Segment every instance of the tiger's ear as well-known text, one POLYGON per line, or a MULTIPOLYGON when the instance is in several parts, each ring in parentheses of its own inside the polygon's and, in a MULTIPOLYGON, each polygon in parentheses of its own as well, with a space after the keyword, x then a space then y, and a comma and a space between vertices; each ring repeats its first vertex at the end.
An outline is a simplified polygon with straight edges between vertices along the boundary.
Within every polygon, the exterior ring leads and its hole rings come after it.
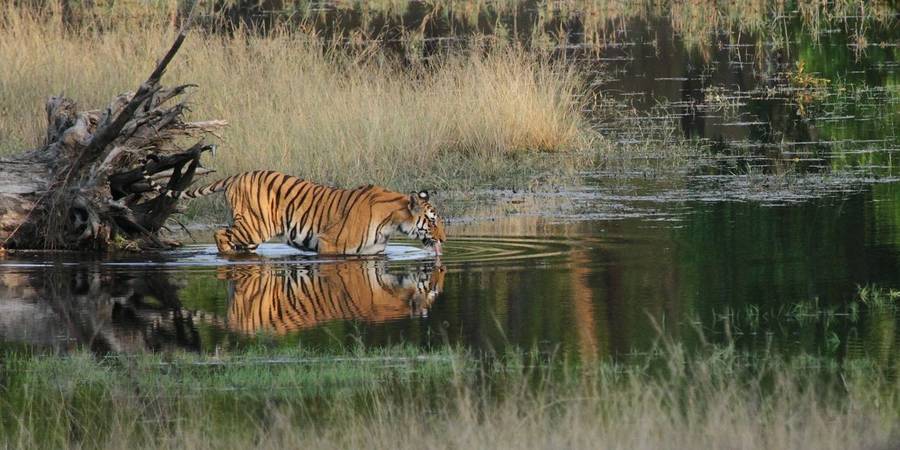
POLYGON ((418 196, 416 192, 411 192, 408 197, 408 209, 411 213, 415 214, 420 208, 419 203, 418 196))
POLYGON ((427 191, 421 191, 419 192, 411 192, 409 196, 409 208, 411 212, 417 212, 420 210, 422 202, 427 202, 429 197, 427 191))

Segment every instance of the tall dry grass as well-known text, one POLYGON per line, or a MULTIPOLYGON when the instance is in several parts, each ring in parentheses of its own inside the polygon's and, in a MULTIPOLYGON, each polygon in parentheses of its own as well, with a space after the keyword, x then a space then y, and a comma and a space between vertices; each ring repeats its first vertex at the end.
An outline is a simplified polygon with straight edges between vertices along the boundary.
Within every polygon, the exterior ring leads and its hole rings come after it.
MULTIPOLYGON (((257 168, 277 169, 322 182, 348 186, 372 182, 407 189, 419 183, 440 187, 471 183, 522 170, 522 165, 509 162, 523 153, 567 151, 587 147, 592 136, 575 100, 580 81, 575 71, 515 48, 451 54, 425 65, 403 66, 372 45, 363 43, 351 50, 326 44, 314 34, 296 30, 278 30, 263 36, 239 29, 229 36, 193 32, 163 80, 168 84, 196 82, 191 119, 223 118, 231 124, 222 136, 222 152, 208 164, 226 174, 257 168)), ((63 26, 58 11, 35 12, 6 5, 0 11, 0 154, 37 146, 44 130, 43 104, 47 96, 61 93, 80 102, 83 108, 101 108, 117 93, 135 89, 175 36, 166 15, 80 25, 77 29, 63 26)))

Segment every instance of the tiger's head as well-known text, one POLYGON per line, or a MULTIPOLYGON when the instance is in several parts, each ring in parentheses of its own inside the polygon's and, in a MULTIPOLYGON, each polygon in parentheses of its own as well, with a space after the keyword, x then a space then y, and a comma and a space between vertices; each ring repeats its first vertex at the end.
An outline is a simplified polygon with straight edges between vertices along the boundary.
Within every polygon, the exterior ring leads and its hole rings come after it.
POLYGON ((423 267, 419 267, 416 271, 412 271, 406 275, 413 281, 404 280, 404 285, 414 286, 408 301, 410 309, 410 316, 417 317, 427 317, 429 310, 439 295, 443 292, 443 288, 446 268, 439 264, 429 268, 423 267))
POLYGON ((417 193, 411 193, 409 197, 409 211, 412 217, 410 222, 404 231, 412 238, 421 240, 426 248, 431 250, 437 255, 442 255, 442 245, 446 238, 443 221, 434 208, 429 202, 429 194, 425 191, 421 191, 417 193))

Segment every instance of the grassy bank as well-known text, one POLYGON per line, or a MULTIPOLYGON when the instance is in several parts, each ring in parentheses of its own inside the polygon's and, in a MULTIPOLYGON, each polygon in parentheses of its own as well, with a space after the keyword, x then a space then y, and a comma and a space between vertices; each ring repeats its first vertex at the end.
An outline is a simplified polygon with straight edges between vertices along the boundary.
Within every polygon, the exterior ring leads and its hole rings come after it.
MULTIPOLYGON (((207 164, 225 174, 260 168, 278 169, 314 180, 346 186, 375 182, 401 189, 417 188, 459 188, 511 178, 527 179, 533 169, 552 167, 556 170, 577 164, 578 158, 546 155, 589 148, 594 135, 581 115, 577 98, 581 82, 574 71, 512 46, 490 50, 453 53, 426 63, 403 63, 379 50, 376 43, 363 41, 351 45, 329 46, 314 33, 296 29, 271 32, 264 37, 241 29, 229 35, 193 33, 167 75, 168 83, 196 83, 191 119, 226 119, 231 125, 223 132, 221 153, 207 164)), ((166 15, 135 18, 109 16, 74 27, 62 25, 61 13, 50 10, 39 14, 8 5, 0 9, 0 58, 6 70, 0 71, 0 155, 38 146, 45 128, 43 104, 47 96, 61 93, 79 101, 83 108, 103 108, 115 94, 135 89, 175 35, 166 15)))
POLYGON ((161 448, 301 448, 438 448, 886 448, 897 444, 900 419, 900 383, 883 369, 864 360, 846 361, 842 366, 808 357, 749 359, 725 346, 690 355, 676 348, 620 364, 606 362, 576 367, 521 353, 485 361, 458 350, 424 351, 405 348, 324 356, 302 351, 262 351, 216 357, 187 355, 114 357, 5 355, 2 363, 1 445, 10 447, 161 448))

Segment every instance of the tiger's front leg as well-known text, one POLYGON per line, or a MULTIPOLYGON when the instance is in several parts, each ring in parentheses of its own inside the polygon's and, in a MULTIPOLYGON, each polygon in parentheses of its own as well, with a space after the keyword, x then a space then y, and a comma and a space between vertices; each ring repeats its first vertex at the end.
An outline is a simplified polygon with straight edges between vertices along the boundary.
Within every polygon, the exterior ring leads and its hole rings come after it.
POLYGON ((232 227, 217 230, 215 234, 215 239, 217 247, 220 253, 227 254, 231 254, 241 252, 250 252, 255 251, 259 244, 266 240, 268 237, 247 229, 243 224, 242 220, 236 219, 232 227))
POLYGON ((220 229, 215 232, 214 237, 218 252, 224 254, 228 254, 235 253, 234 247, 231 243, 229 236, 229 229, 220 229))

